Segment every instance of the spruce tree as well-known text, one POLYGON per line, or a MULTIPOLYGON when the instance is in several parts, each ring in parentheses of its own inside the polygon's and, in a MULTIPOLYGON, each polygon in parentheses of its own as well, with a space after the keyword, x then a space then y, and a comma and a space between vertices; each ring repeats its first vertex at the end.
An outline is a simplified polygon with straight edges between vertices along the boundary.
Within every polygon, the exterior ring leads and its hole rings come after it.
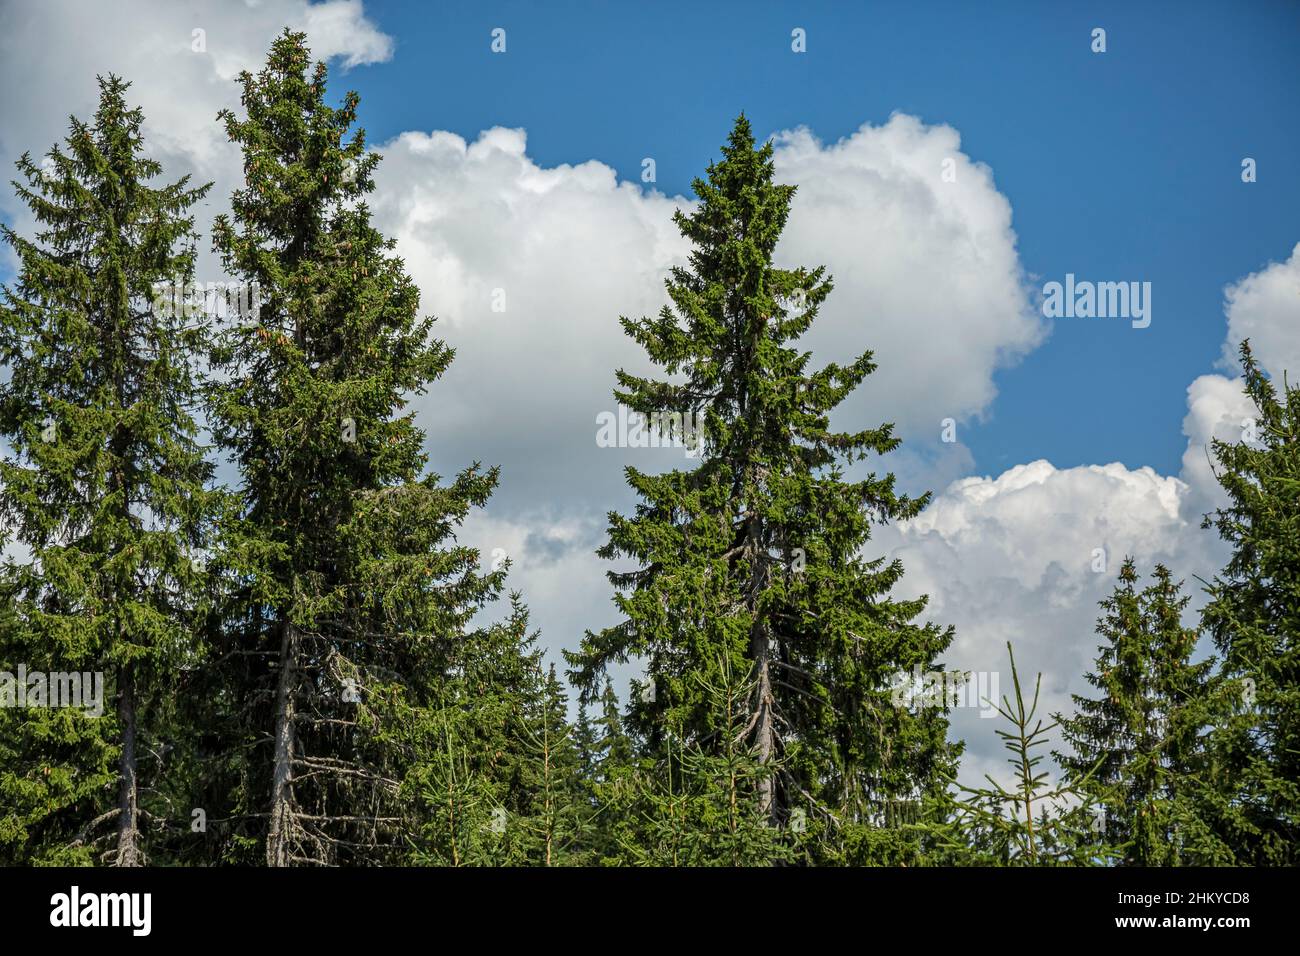
POLYGON ((1236 444, 1216 440, 1211 448, 1222 469, 1217 476, 1230 502, 1204 519, 1234 549, 1230 561, 1209 588, 1210 599, 1202 620, 1222 656, 1222 675, 1230 702, 1213 732, 1215 778, 1228 792, 1217 804, 1218 826, 1240 864, 1293 866, 1300 858, 1300 665, 1300 387, 1268 380, 1244 342, 1240 351, 1246 392, 1259 412, 1252 433, 1236 444))
POLYGON ((1097 699, 1072 694, 1076 712, 1072 717, 1057 717, 1070 752, 1056 756, 1073 779, 1088 779, 1087 790, 1106 807, 1106 839, 1122 850, 1121 863, 1142 866, 1208 864, 1223 861, 1213 845, 1205 842, 1203 832, 1192 822, 1205 764, 1201 735, 1210 716, 1212 660, 1192 662, 1198 633, 1182 624, 1182 614, 1189 601, 1167 567, 1157 564, 1148 587, 1138 590, 1139 577, 1133 558, 1126 558, 1119 572, 1119 583, 1104 601, 1096 632, 1104 638, 1088 682, 1102 694, 1097 699))
POLYGON ((521 783, 528 800, 522 808, 524 823, 531 833, 534 849, 531 855, 537 864, 550 867, 583 860, 584 844, 594 812, 583 805, 578 781, 581 765, 572 725, 567 722, 567 696, 553 664, 542 670, 539 658, 530 693, 525 701, 524 718, 519 729, 519 738, 525 751, 521 783))
POLYGON ((178 729, 174 711, 179 675, 202 651, 194 644, 204 576, 200 560, 212 499, 205 487, 210 471, 195 423, 196 377, 190 359, 202 351, 202 323, 156 302, 155 287, 188 283, 193 276, 195 236, 190 208, 208 188, 190 188, 187 179, 155 187, 161 165, 143 154, 141 111, 127 106, 127 83, 113 75, 99 80, 99 105, 90 123, 73 118, 63 147, 53 146, 40 166, 25 154, 18 162, 17 193, 43 228, 33 241, 2 225, 0 233, 17 255, 20 272, 0 303, 0 358, 8 377, 0 390, 0 429, 11 451, 0 464, 0 522, 26 554, 5 564, 2 589, 13 610, 0 639, 0 669, 102 676, 104 717, 89 716, 81 709, 0 710, 4 760, 0 768, 0 856, 35 862, 112 862, 123 867, 151 862, 150 833, 166 826, 169 811, 164 766, 178 729))
POLYGON ((535 663, 522 651, 528 643, 525 612, 516 604, 514 619, 476 630, 454 647, 448 659, 435 706, 409 710, 393 722, 396 734, 413 756, 402 786, 419 807, 408 861, 420 865, 453 866, 524 865, 528 860, 528 839, 518 820, 519 804, 510 798, 520 774, 521 748, 517 737, 524 693, 535 663))
POLYGON ((579 769, 579 779, 584 783, 593 780, 597 772, 599 749, 599 742, 596 729, 590 717, 590 708, 587 702, 579 700, 572 731, 572 738, 579 769))
POLYGON ((1004 695, 1001 702, 990 701, 1010 728, 996 731, 1009 755, 1013 783, 1009 787, 986 773, 987 786, 971 787, 956 783, 954 792, 946 792, 926 801, 924 818, 914 826, 920 836, 921 860, 930 865, 1024 866, 1101 865, 1113 860, 1118 852, 1105 827, 1100 803, 1090 790, 1092 768, 1053 783, 1050 772, 1042 767, 1049 735, 1058 725, 1056 720, 1046 724, 1037 714, 1041 688, 1041 673, 1036 676, 1033 699, 1026 701, 1011 645, 1007 642, 1014 698, 1004 695))
POLYGON ((214 241, 230 273, 261 289, 258 317, 224 330, 212 357, 222 376, 210 395, 214 433, 238 468, 237 507, 223 526, 220 562, 226 589, 212 725, 223 742, 210 794, 230 812, 217 852, 225 859, 264 859, 269 865, 379 863, 404 856, 410 805, 403 785, 414 757, 395 732, 394 722, 436 706, 440 682, 472 615, 499 590, 505 572, 480 573, 477 552, 455 541, 455 530, 471 508, 483 505, 497 482, 497 472, 470 465, 447 484, 430 471, 408 401, 441 375, 454 355, 419 314, 419 293, 389 241, 372 226, 366 201, 378 155, 366 151, 364 132, 354 128, 359 97, 350 91, 337 108, 326 104, 326 66, 311 67, 304 35, 287 31, 275 40, 263 71, 241 74, 243 118, 223 110, 226 132, 243 150, 245 184, 232 196, 232 215, 215 220, 214 241))
POLYGON ((747 706, 755 689, 720 665, 721 684, 702 688, 725 722, 716 746, 685 742, 678 734, 667 734, 660 761, 643 760, 627 780, 627 785, 611 793, 615 801, 613 862, 655 866, 752 866, 795 861, 797 846, 809 829, 805 811, 796 807, 784 829, 771 826, 765 817, 753 811, 752 796, 779 768, 774 762, 761 762, 753 745, 743 740, 747 706))
POLYGON ((583 719, 587 712, 587 703, 579 698, 579 718, 575 731, 575 742, 582 752, 582 741, 589 740, 579 782, 580 804, 588 815, 582 841, 586 862, 612 864, 624 859, 616 830, 628 812, 630 796, 636 787, 635 743, 625 730, 620 703, 610 681, 606 680, 602 694, 594 703, 599 707, 599 717, 589 721, 589 730, 583 731, 583 719))
POLYGON ((586 637, 570 660, 575 681, 590 700, 608 664, 643 657, 654 689, 631 702, 628 723, 653 754, 664 755, 669 727, 681 735, 681 750, 721 754, 729 721, 705 688, 721 686, 723 667, 753 682, 740 730, 758 764, 780 769, 754 778, 748 804, 769 826, 784 826, 795 808, 836 821, 833 854, 849 845, 848 830, 880 826, 887 804, 937 787, 956 755, 945 740, 946 717, 936 708, 915 715, 891 704, 887 684, 896 671, 930 667, 951 641, 951 631, 915 623, 927 600, 892 600, 888 594, 904 573, 900 562, 861 556, 874 522, 903 520, 917 514, 929 498, 899 495, 892 475, 846 478, 848 465, 898 447, 891 425, 849 433, 830 430, 829 415, 874 368, 869 351, 849 365, 809 369, 810 354, 796 346, 832 289, 823 268, 778 268, 772 260, 796 187, 774 183, 771 143, 756 148, 749 121, 742 114, 707 177, 693 183, 701 204, 693 213, 676 212, 675 222, 694 247, 687 267, 674 268, 666 284, 671 303, 654 318, 620 319, 625 330, 670 377, 661 381, 618 370, 617 400, 689 442, 702 439, 699 467, 654 475, 629 467, 627 480, 642 500, 633 516, 612 515, 602 557, 632 559, 635 570, 609 573, 622 622, 586 637))
POLYGON ((543 667, 542 653, 528 629, 528 613, 516 593, 508 619, 478 630, 459 643, 440 689, 437 707, 407 711, 393 726, 415 757, 403 786, 420 804, 410 861, 427 865, 564 865, 583 861, 594 812, 579 787, 580 754, 566 716, 566 698, 553 668, 543 667))

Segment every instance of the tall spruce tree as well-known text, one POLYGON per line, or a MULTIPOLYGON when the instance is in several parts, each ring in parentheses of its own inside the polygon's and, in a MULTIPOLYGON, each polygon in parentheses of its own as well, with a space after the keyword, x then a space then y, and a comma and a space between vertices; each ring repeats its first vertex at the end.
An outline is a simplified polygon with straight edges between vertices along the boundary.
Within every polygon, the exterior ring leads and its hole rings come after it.
POLYGON ((1241 355, 1246 393, 1259 412, 1252 434, 1235 444, 1215 440, 1211 450, 1222 467, 1218 478, 1230 502, 1205 519, 1234 550, 1230 561, 1208 589, 1211 597, 1202 619, 1222 656, 1222 675, 1231 700, 1213 731, 1215 779, 1230 788, 1217 805, 1218 831, 1224 834, 1238 863, 1258 865, 1293 865, 1300 860, 1300 679, 1300 387, 1270 381, 1253 357, 1248 343, 1242 343, 1241 355))
POLYGON ((231 273, 261 288, 258 319, 223 331, 213 359, 223 376, 212 391, 213 430, 238 467, 237 511, 223 527, 222 569, 228 582, 213 723, 224 743, 211 798, 230 808, 216 852, 227 859, 261 858, 271 865, 381 863, 401 858, 413 808, 403 785, 415 755, 394 730, 395 722, 436 705, 439 686, 472 614, 500 590, 505 570, 480 574, 477 552, 454 541, 456 528, 471 508, 486 502, 498 475, 473 464, 447 485, 426 469, 422 434, 406 404, 442 374, 454 355, 419 314, 419 293, 389 241, 372 226, 365 200, 379 156, 366 152, 364 132, 353 129, 359 97, 349 92, 337 108, 327 105, 325 64, 310 65, 304 35, 287 31, 274 42, 264 70, 240 75, 244 119, 224 110, 226 133, 243 149, 245 184, 232 197, 232 216, 217 218, 213 240, 231 273))
POLYGON ((673 380, 654 380, 618 370, 618 401, 672 431, 700 422, 704 441, 699 467, 653 475, 629 467, 627 480, 643 500, 632 517, 612 514, 604 558, 630 557, 639 567, 609 574, 623 622, 585 637, 580 651, 570 654, 573 676, 585 695, 593 698, 608 664, 638 656, 646 661, 655 693, 638 695, 629 708, 630 728, 662 753, 669 727, 681 734, 681 747, 722 753, 730 723, 706 689, 723 685, 723 668, 753 681, 740 735, 760 766, 779 766, 779 772, 755 775, 748 805, 770 825, 782 825, 799 806, 810 818, 828 812, 842 829, 877 826, 889 802, 937 786, 955 759, 942 709, 914 714, 891 704, 887 688, 892 674, 918 665, 929 669, 951 640, 951 631, 914 623, 927 601, 888 598, 903 572, 901 562, 861 557, 873 523, 913 517, 928 500, 897 494, 892 475, 846 480, 848 464, 898 447, 890 425, 849 434, 830 430, 828 416, 874 368, 869 351, 849 365, 808 370, 810 355, 792 344, 807 330, 832 288, 823 268, 778 269, 772 259, 796 187, 774 183, 771 143, 756 148, 749 121, 741 115, 719 160, 693 185, 701 205, 674 220, 694 246, 688 267, 674 269, 666 285, 671 303, 654 318, 621 319, 623 328, 673 380))
POLYGON ((155 302, 155 284, 184 284, 192 279, 195 239, 190 208, 208 189, 190 187, 186 178, 166 186, 152 186, 162 168, 143 154, 141 111, 127 106, 125 81, 113 76, 99 79, 99 106, 89 124, 74 118, 63 147, 53 146, 40 166, 26 154, 16 163, 24 182, 13 185, 43 229, 34 241, 0 225, 19 262, 19 275, 0 303, 0 357, 8 376, 0 391, 0 430, 12 451, 0 464, 0 522, 27 554, 5 566, 3 588, 13 607, 0 641, 0 670, 20 665, 44 674, 101 675, 106 714, 98 719, 77 708, 0 710, 4 759, 0 771, 0 857, 38 862, 111 862, 124 867, 150 862, 150 830, 165 827, 169 811, 164 766, 176 731, 174 706, 181 669, 193 662, 203 574, 196 563, 213 499, 205 487, 210 471, 195 423, 196 379, 190 358, 202 351, 203 325, 155 302))
POLYGON ((1143 866, 1211 864, 1225 862, 1222 849, 1196 821, 1196 806, 1207 766, 1202 738, 1213 704, 1211 682, 1213 660, 1191 661, 1197 642, 1197 631, 1182 624, 1182 615, 1190 599, 1165 565, 1155 565, 1151 584, 1139 591, 1139 576, 1133 558, 1125 558, 1113 593, 1103 600, 1097 631, 1104 639, 1088 682, 1103 694, 1096 699, 1074 694, 1075 715, 1057 718, 1071 752, 1056 755, 1064 769, 1106 808, 1106 840, 1120 849, 1122 864, 1143 866))

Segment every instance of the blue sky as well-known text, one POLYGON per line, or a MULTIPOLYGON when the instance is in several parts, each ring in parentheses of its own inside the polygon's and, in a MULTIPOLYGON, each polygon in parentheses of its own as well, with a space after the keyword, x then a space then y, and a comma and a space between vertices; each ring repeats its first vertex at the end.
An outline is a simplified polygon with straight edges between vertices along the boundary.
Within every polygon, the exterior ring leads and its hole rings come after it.
POLYGON ((637 182, 643 155, 655 156, 660 190, 683 194, 717 152, 736 113, 744 109, 761 135, 804 124, 826 142, 902 111, 959 129, 965 153, 991 166, 999 189, 1012 205, 1022 264, 1037 284, 1064 276, 1153 282, 1153 323, 1143 331, 1118 323, 1057 321, 1046 344, 996 378, 1000 393, 988 421, 962 432, 979 472, 995 472, 1016 462, 1045 456, 1059 467, 1111 460, 1173 473, 1186 442, 1179 433, 1188 382, 1213 368, 1223 340, 1222 288, 1290 250, 1300 209, 1300 4, 1278 2, 1210 3, 969 4, 589 3, 426 4, 389 1, 366 7, 371 19, 397 40, 393 60, 335 76, 362 94, 364 123, 374 143, 406 130, 450 129, 471 140, 490 125, 527 128, 529 154, 544 167, 597 158, 637 182), (489 32, 506 28, 508 56, 490 54, 489 32), (1248 155, 1258 162, 1258 182, 1242 184, 1239 163, 1248 155), (808 54, 790 54, 790 30, 807 30, 808 54), (1092 28, 1106 29, 1106 53, 1091 52, 1092 28))

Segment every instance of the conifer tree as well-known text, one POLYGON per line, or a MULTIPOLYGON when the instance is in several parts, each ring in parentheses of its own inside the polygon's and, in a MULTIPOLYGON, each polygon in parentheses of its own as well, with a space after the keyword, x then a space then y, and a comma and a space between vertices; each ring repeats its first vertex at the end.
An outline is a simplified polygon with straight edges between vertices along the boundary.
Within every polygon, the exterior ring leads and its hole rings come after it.
POLYGON ((661 761, 643 761, 628 778, 626 787, 613 791, 617 809, 613 828, 617 848, 611 859, 634 865, 669 866, 749 866, 794 861, 796 845, 807 831, 806 812, 796 808, 786 828, 773 827, 765 816, 755 811, 752 798, 762 780, 778 772, 777 764, 761 762, 753 745, 743 741, 747 702, 752 699, 753 687, 720 665, 720 683, 703 689, 724 720, 716 746, 680 741, 676 734, 667 736, 661 761))
POLYGON ((596 722, 599 729, 599 751, 597 763, 597 779, 608 780, 616 776, 620 770, 631 764, 634 758, 635 741, 626 733, 619 701, 611 681, 607 680, 600 698, 601 718, 596 722))
POLYGON ((1214 777, 1229 793, 1216 804, 1217 831, 1225 836, 1237 863, 1255 865, 1294 865, 1300 858, 1300 661, 1300 388, 1268 379, 1255 360, 1247 342, 1240 348, 1246 392, 1258 411, 1253 433, 1235 444, 1215 440, 1211 450, 1222 468, 1218 478, 1230 502, 1205 519, 1234 550, 1231 559, 1209 589, 1210 599, 1202 618, 1222 657, 1221 672, 1230 701, 1213 732, 1214 777))
POLYGON ((142 113, 126 104, 127 83, 113 75, 99 80, 99 105, 90 123, 73 118, 65 144, 53 147, 39 166, 26 153, 18 162, 17 193, 43 228, 33 241, 2 225, 0 233, 19 258, 19 274, 0 304, 0 361, 8 374, 0 392, 0 431, 12 451, 0 464, 0 522, 26 556, 6 563, 2 588, 13 613, 0 637, 0 669, 79 675, 101 681, 103 717, 89 716, 83 708, 0 710, 4 757, 0 772, 0 857, 38 862, 140 864, 151 862, 149 830, 165 825, 169 811, 162 765, 176 732, 173 706, 180 671, 201 652, 194 644, 204 573, 197 567, 212 501, 205 487, 210 471, 195 423, 196 380, 190 357, 202 351, 202 324, 155 302, 155 285, 183 285, 193 278, 195 236, 190 208, 208 188, 190 188, 187 179, 155 187, 161 165, 143 154, 142 113))
POLYGON ((213 725, 225 742, 212 798, 230 806, 230 825, 218 851, 227 859, 263 858, 271 865, 386 862, 404 855, 410 749, 401 745, 392 728, 399 716, 436 707, 440 681, 473 613, 499 591, 505 571, 480 573, 477 552, 454 541, 455 530, 470 509, 487 501, 498 475, 473 464, 447 484, 426 470, 423 437, 406 403, 442 374, 454 353, 431 335, 433 319, 419 317, 419 292, 387 240, 372 226, 366 201, 378 155, 366 151, 364 132, 354 128, 359 97, 348 92, 339 108, 326 105, 326 66, 310 66, 304 35, 287 31, 274 42, 263 71, 240 76, 244 118, 223 110, 226 132, 243 150, 245 184, 232 196, 232 215, 217 218, 213 239, 231 274, 260 287, 258 319, 224 330, 213 358, 223 376, 212 390, 213 431, 238 467, 237 509, 222 528, 222 569, 228 592, 220 623, 222 664, 213 725))
POLYGON ((1106 807, 1106 838, 1122 850, 1122 863, 1143 866, 1222 863, 1222 855, 1204 841, 1204 832, 1188 820, 1194 814, 1201 777, 1206 769, 1201 738, 1212 701, 1209 683, 1213 661, 1191 662, 1198 635, 1180 621, 1189 599, 1164 565, 1156 565, 1150 586, 1138 591, 1138 575, 1133 558, 1126 558, 1119 572, 1119 584, 1103 602, 1097 630, 1104 640, 1088 682, 1103 694, 1097 699, 1073 694, 1076 714, 1058 719, 1071 752, 1057 755, 1063 768, 1075 779, 1088 779, 1087 790, 1106 807))
POLYGON ((599 750, 599 742, 596 729, 590 717, 590 708, 587 702, 579 700, 577 714, 573 724, 572 734, 573 744, 579 766, 579 779, 584 782, 591 781, 596 775, 599 750))
POLYGON ((1032 699, 1027 702, 1009 641, 1008 645, 1013 694, 993 704, 1010 729, 996 731, 1010 757, 1013 784, 1009 787, 986 773, 987 786, 971 787, 956 783, 956 793, 947 792, 927 801, 926 819, 916 825, 925 862, 940 865, 1017 866, 1102 865, 1113 859, 1118 853, 1105 828, 1100 803, 1089 790, 1091 769, 1053 783, 1050 772, 1042 768, 1048 736, 1058 722, 1045 723, 1037 714, 1041 688, 1041 673, 1037 675, 1032 699))
POLYGON ((589 719, 586 701, 579 700, 579 717, 575 730, 575 741, 581 755, 585 751, 579 783, 579 802, 588 815, 582 838, 585 862, 612 864, 622 859, 616 830, 628 810, 631 795, 637 784, 634 742, 624 729, 621 706, 611 681, 606 680, 602 694, 595 703, 599 706, 599 717, 593 721, 589 719), (587 730, 582 729, 585 716, 589 725, 587 730))
POLYGON ((520 802, 522 824, 531 835, 532 849, 530 855, 535 864, 550 867, 583 860, 584 842, 595 812, 583 806, 578 781, 581 766, 573 728, 567 721, 567 697, 553 664, 542 670, 539 656, 538 667, 534 670, 517 736, 524 753, 519 783, 523 798, 520 802))
POLYGON ((412 825, 415 835, 411 862, 442 866, 489 865, 562 866, 582 860, 593 811, 583 800, 579 785, 580 755, 566 717, 566 698, 553 668, 544 668, 535 633, 528 633, 528 613, 516 593, 508 620, 477 630, 458 645, 441 688, 437 707, 404 713, 393 724, 415 756, 403 787, 417 798, 421 809, 412 825))
POLYGON ((891 704, 886 686, 893 672, 931 665, 952 639, 949 631, 914 623, 927 601, 888 598, 902 573, 901 562, 860 556, 874 522, 908 519, 929 500, 897 494, 892 475, 846 479, 848 464, 898 447, 890 425, 851 433, 832 431, 827 417, 874 368, 869 351, 849 365, 809 370, 810 354, 795 347, 832 288, 823 268, 777 268, 772 257, 796 188, 774 183, 771 143, 756 148, 749 121, 739 117, 722 156, 694 186, 701 203, 693 213, 677 212, 675 222, 694 247, 688 267, 675 268, 666 284, 670 302, 655 318, 622 319, 623 328, 672 379, 659 381, 619 370, 616 398, 631 409, 694 441, 690 423, 703 425, 699 467, 653 475, 629 467, 628 480, 642 500, 633 516, 612 515, 603 558, 631 558, 637 569, 609 574, 623 622, 588 636, 570 659, 575 680, 590 699, 607 665, 638 655, 646 660, 655 692, 632 701, 628 721, 654 752, 662 752, 670 726, 681 734, 684 751, 700 746, 717 755, 727 722, 704 688, 720 685, 720 666, 754 682, 741 730, 759 765, 779 766, 780 772, 758 776, 750 802, 770 825, 782 826, 795 806, 832 814, 842 828, 877 826, 887 801, 935 787, 953 758, 941 709, 912 714, 891 704))

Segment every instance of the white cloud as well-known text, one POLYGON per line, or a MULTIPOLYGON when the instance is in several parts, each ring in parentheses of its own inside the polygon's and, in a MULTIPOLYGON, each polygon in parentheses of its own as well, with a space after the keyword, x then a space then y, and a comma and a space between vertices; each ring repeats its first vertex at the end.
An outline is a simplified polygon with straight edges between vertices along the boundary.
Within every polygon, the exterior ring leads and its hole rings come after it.
MULTIPOLYGON (((115 73, 132 83, 127 102, 144 110, 146 152, 162 163, 168 181, 188 172, 196 183, 216 182, 205 207, 199 211, 199 228, 207 235, 208 218, 226 205, 240 172, 239 156, 215 116, 222 107, 239 107, 238 72, 261 68, 272 40, 286 27, 306 31, 314 58, 339 61, 345 67, 382 61, 391 57, 392 43, 366 16, 360 0, 264 0, 241 3, 207 0, 181 4, 128 0, 111 3, 85 3, 72 0, 0 4, 0 162, 6 167, 25 150, 39 157, 67 134, 67 117, 90 118, 98 102, 96 75, 115 73), (202 30, 203 52, 194 52, 195 30, 202 30)), ((31 228, 26 209, 15 203, 5 174, 0 192, 0 212, 22 230, 31 228)), ((203 241, 200 269, 216 278, 216 265, 203 241)))
POLYGON ((1226 502, 1226 496, 1214 476, 1218 466, 1212 461, 1210 445, 1214 439, 1230 443, 1241 441, 1248 425, 1258 415, 1254 403, 1244 394, 1244 378, 1230 379, 1220 375, 1209 374, 1198 377, 1187 389, 1188 411, 1183 423, 1183 431, 1189 441, 1182 459, 1182 475, 1190 487, 1186 502, 1187 511, 1197 514, 1208 513, 1226 502))
MULTIPOLYGON (((493 128, 470 144, 452 133, 406 133, 384 146, 372 205, 380 228, 398 240, 398 250, 423 291, 422 309, 439 317, 439 330, 458 351, 447 377, 420 402, 434 447, 453 462, 478 457, 504 467, 503 504, 513 512, 563 503, 578 514, 602 514, 620 487, 628 452, 596 447, 596 415, 613 407, 613 371, 618 365, 646 369, 643 358, 618 325, 617 316, 658 310, 666 268, 686 252, 670 218, 678 203, 617 180, 612 169, 596 161, 544 170, 527 157, 523 131, 493 128)), ((683 461, 682 453, 661 452, 659 461, 683 461)))
MULTIPOLYGON (((1083 678, 1094 659, 1098 642, 1093 632, 1100 600, 1113 589, 1122 560, 1131 554, 1144 578, 1158 561, 1186 579, 1190 594, 1200 590, 1193 574, 1212 575, 1219 562, 1214 534, 1199 530, 1199 516, 1187 513, 1188 484, 1178 478, 1159 475, 1148 466, 1132 470, 1118 463, 1061 469, 1041 460, 1010 469, 997 477, 972 477, 953 482, 917 519, 881 533, 876 543, 902 559, 906 568, 902 594, 929 593, 929 619, 956 627, 956 638, 943 663, 952 668, 1000 673, 1001 694, 1012 693, 1006 646, 1010 640, 1029 697, 1035 673, 1043 672, 1041 715, 1071 710, 1069 694, 1090 691, 1083 678)), ((965 781, 977 781, 1002 750, 993 721, 979 718, 974 711, 954 711, 954 733, 965 738, 973 759, 962 769, 965 781)))
MULTIPOLYGON (((1285 261, 1272 263, 1225 287, 1224 309, 1227 321, 1227 331, 1219 366, 1237 373, 1240 369, 1239 348, 1249 338, 1255 359, 1280 389, 1284 377, 1293 385, 1300 380, 1300 242, 1285 261)), ((1246 437, 1259 412, 1244 392, 1244 378, 1209 374, 1198 377, 1188 388, 1188 412, 1182 427, 1189 443, 1182 460, 1183 475, 1193 490, 1187 501, 1197 512, 1208 512, 1223 505, 1227 499, 1214 476, 1216 467, 1207 451, 1212 439, 1233 443, 1246 437)))
POLYGON ((962 154, 959 132, 946 125, 928 126, 913 116, 896 114, 883 126, 866 125, 836 144, 823 145, 806 128, 778 134, 774 160, 779 181, 799 184, 791 216, 776 253, 782 264, 826 264, 835 279, 835 289, 808 337, 809 344, 827 357, 846 358, 869 346, 880 367, 845 404, 845 413, 887 415, 905 433, 937 434, 941 418, 966 419, 984 414, 996 395, 992 373, 1034 349, 1045 337, 1045 325, 1028 296, 1017 252, 1010 202, 995 188, 991 168, 962 154), (949 160, 956 181, 945 181, 944 167, 949 160))
POLYGON ((299 0, 298 5, 301 9, 293 19, 308 34, 314 57, 328 60, 338 58, 345 68, 387 61, 392 57, 393 43, 391 38, 377 29, 366 17, 360 0, 343 0, 309 5, 299 0))
MULTIPOLYGON (((485 567, 500 567, 501 558, 510 559, 507 589, 520 591, 531 611, 533 625, 542 627, 541 644, 549 650, 548 659, 563 670, 565 665, 559 652, 561 647, 576 648, 586 630, 616 624, 617 618, 606 576, 610 566, 594 553, 603 542, 604 524, 594 519, 538 508, 511 519, 502 518, 490 505, 486 511, 473 512, 458 536, 465 543, 480 550, 485 567)), ((617 670, 625 686, 627 677, 636 672, 634 667, 617 670)), ((495 619, 500 613, 497 607, 486 610, 485 619, 495 619)))
POLYGON ((1225 289, 1225 309, 1228 320, 1228 332, 1222 359, 1222 365, 1234 370, 1239 368, 1238 350, 1242 341, 1248 339, 1259 362, 1271 377, 1280 381, 1286 371, 1292 383, 1300 381, 1300 243, 1296 244, 1287 261, 1272 263, 1225 289))

